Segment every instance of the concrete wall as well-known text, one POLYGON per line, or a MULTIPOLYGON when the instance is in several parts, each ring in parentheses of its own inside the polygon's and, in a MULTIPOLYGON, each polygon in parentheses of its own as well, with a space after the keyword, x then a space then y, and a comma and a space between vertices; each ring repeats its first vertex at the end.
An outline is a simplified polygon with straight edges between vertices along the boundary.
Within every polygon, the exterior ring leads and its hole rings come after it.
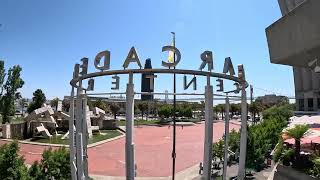
POLYGON ((279 164, 277 167, 277 169, 274 175, 274 180, 316 180, 316 179, 303 173, 297 171, 290 167, 284 166, 279 164))
POLYGON ((279 5, 281 10, 282 15, 285 15, 301 4, 306 0, 278 0, 279 5))
POLYGON ((118 129, 119 125, 119 121, 117 120, 101 120, 101 119, 97 117, 98 118, 91 118, 92 122, 91 120, 93 126, 99 126, 99 129, 102 130, 114 130, 118 129))
POLYGON ((295 86, 295 94, 298 105, 297 107, 301 107, 296 110, 305 111, 315 111, 319 110, 319 106, 318 99, 320 98, 319 94, 320 90, 320 74, 318 74, 314 72, 308 68, 298 67, 293 67, 294 80, 295 86), (308 103, 308 99, 313 99, 313 106, 309 107, 308 103), (298 100, 300 99, 301 101, 298 100))
POLYGON ((2 125, 3 138, 10 139, 19 139, 17 140, 25 139, 26 137, 26 122, 21 122, 23 123, 11 124, 6 124, 2 125))
POLYGON ((270 57, 272 63, 288 65, 294 66, 298 66, 307 67, 307 63, 313 60, 317 57, 320 57, 320 23, 319 19, 320 15, 320 0, 307 0, 288 13, 280 19, 268 27, 266 29, 266 33, 268 42, 270 57))

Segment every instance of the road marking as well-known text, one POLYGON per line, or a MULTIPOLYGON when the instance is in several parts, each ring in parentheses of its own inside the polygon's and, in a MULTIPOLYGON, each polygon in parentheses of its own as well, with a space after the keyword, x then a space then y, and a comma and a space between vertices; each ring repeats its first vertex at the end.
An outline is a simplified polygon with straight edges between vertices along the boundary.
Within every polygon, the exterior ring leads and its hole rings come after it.
POLYGON ((29 154, 36 155, 42 155, 42 153, 38 153, 28 152, 29 154))

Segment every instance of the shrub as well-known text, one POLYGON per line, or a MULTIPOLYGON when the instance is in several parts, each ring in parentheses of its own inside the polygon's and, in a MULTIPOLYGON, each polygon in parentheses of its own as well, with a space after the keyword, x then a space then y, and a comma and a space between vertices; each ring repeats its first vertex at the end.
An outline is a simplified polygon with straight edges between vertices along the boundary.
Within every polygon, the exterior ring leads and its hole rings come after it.
POLYGON ((275 151, 273 155, 273 159, 276 163, 277 162, 281 159, 279 158, 282 158, 282 154, 284 150, 283 143, 283 139, 281 138, 280 137, 278 145, 276 147, 275 151))
POLYGON ((166 118, 169 118, 172 113, 172 106, 170 105, 164 105, 160 107, 158 112, 159 116, 162 116, 166 118))
POLYGON ((28 171, 26 166, 25 166, 23 157, 22 157, 18 155, 19 147, 17 142, 13 142, 9 144, 5 144, 1 146, 0 147, 0 179, 5 180, 16 179, 23 180, 27 180, 28 178, 28 171))
POLYGON ((67 180, 71 178, 70 163, 70 158, 69 153, 64 147, 56 150, 49 149, 44 151, 42 157, 41 163, 39 164, 42 174, 43 172, 44 179, 54 179, 67 180))
POLYGON ((35 180, 49 180, 53 179, 66 180, 71 179, 70 162, 69 152, 63 147, 56 150, 49 149, 44 151, 42 155, 42 159, 40 162, 36 161, 33 163, 29 170, 29 173, 30 179, 35 180))
POLYGON ((232 129, 229 135, 229 149, 233 152, 235 152, 233 153, 239 152, 240 146, 240 133, 236 131, 233 129, 232 129))
POLYGON ((29 171, 28 172, 31 180, 41 180, 45 179, 44 175, 41 170, 41 168, 38 162, 39 161, 35 161, 29 169, 29 171))
MULTIPOLYGON (((259 124, 253 125, 248 128, 247 152, 247 156, 246 167, 249 168, 253 168, 258 169, 264 162, 265 157, 269 155, 269 154, 276 145, 277 144, 283 128, 287 126, 288 119, 292 116, 292 112, 288 105, 277 107, 272 107, 268 109, 263 112, 263 121, 259 124)), ((278 152, 278 159, 281 153, 282 152, 278 152)))
POLYGON ((316 158, 318 159, 314 159, 312 162, 314 163, 313 167, 310 171, 310 174, 317 178, 320 178, 320 158, 316 158))
POLYGON ((289 150, 285 150, 283 155, 282 160, 283 165, 290 166, 290 163, 293 161, 295 152, 294 151, 293 149, 287 149, 289 150))

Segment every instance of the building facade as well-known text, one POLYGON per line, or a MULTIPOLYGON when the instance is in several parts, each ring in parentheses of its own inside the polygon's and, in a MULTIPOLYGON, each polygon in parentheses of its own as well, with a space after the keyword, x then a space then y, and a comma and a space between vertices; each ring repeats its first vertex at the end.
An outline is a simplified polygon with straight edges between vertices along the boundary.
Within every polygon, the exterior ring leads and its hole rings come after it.
POLYGON ((278 96, 274 94, 269 94, 271 95, 266 95, 257 97, 256 102, 260 102, 261 104, 265 106, 270 106, 271 108, 271 106, 283 103, 289 103, 289 101, 288 97, 284 96, 278 96))
POLYGON ((302 111, 320 111, 320 76, 317 72, 318 64, 318 60, 320 60, 320 23, 319 19, 320 15, 320 0, 278 0, 282 16, 281 18, 268 27, 266 29, 266 33, 268 42, 270 58, 271 63, 287 65, 292 66, 293 70, 295 89, 295 95, 297 106, 297 110, 302 111))

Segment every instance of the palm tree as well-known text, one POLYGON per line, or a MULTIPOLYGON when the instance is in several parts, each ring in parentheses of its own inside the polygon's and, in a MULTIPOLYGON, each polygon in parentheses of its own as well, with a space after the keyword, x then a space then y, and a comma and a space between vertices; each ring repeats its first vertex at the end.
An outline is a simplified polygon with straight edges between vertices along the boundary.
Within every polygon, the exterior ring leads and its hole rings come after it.
POLYGON ((218 104, 217 106, 217 110, 221 113, 222 117, 222 121, 224 119, 225 111, 225 104, 218 104))
POLYGON ((295 139, 295 167, 296 165, 296 168, 299 163, 300 158, 300 154, 301 144, 300 139, 304 137, 304 136, 308 130, 308 125, 295 125, 295 127, 287 130, 286 134, 290 137, 295 139))
POLYGON ((230 107, 230 111, 232 116, 236 115, 234 114, 239 114, 239 113, 241 109, 241 105, 239 104, 231 104, 230 107))

